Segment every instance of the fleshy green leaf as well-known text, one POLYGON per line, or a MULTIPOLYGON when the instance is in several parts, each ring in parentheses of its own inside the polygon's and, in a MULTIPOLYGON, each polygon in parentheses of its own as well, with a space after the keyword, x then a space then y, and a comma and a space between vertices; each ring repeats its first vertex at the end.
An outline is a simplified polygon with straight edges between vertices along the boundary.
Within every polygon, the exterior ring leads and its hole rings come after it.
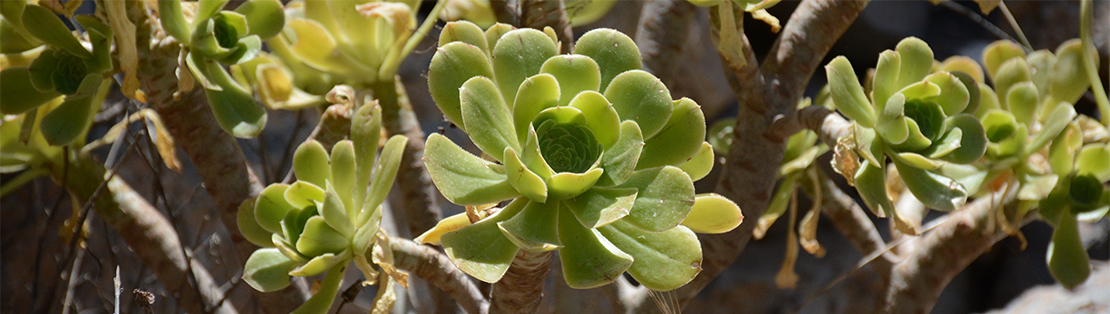
POLYGON ((285 15, 280 1, 276 0, 253 0, 242 3, 235 11, 245 16, 249 30, 248 35, 257 35, 263 39, 269 38, 275 36, 282 30, 285 20, 285 15))
POLYGON ((999 96, 1000 104, 1001 108, 1006 109, 1010 109, 1007 102, 1008 98, 1002 95, 1009 95, 1010 88, 1019 83, 1030 81, 1030 68, 1023 58, 1015 58, 1005 62, 999 70, 995 78, 995 90, 999 96))
POLYGON ((326 181, 331 178, 331 169, 329 156, 324 147, 318 142, 314 140, 310 140, 298 146, 293 155, 293 169, 298 181, 311 183, 317 187, 326 187, 326 181))
POLYGON ((606 148, 612 147, 618 139, 620 135, 620 118, 617 112, 604 96, 594 91, 583 91, 576 96, 569 103, 570 106, 578 109, 587 117, 586 125, 592 130, 596 140, 606 148))
MULTIPOLYGON (((333 146, 330 157, 331 171, 331 182, 334 186, 336 190, 336 194, 342 202, 346 214, 351 217, 355 217, 352 196, 352 192, 355 187, 356 173, 356 157, 353 143, 349 140, 341 140, 333 146)), ((360 187, 365 189, 365 186, 360 187)))
MULTIPOLYGON (((252 95, 235 81, 231 77, 218 63, 210 60, 192 60, 202 72, 198 76, 204 75, 213 85, 219 86, 220 90, 206 87, 205 92, 211 109, 217 121, 224 130, 237 137, 244 138, 253 137, 260 133, 267 120, 267 115, 265 109, 258 105, 252 95)), ((189 58, 200 58, 199 55, 190 54, 189 58)))
POLYGON ((1024 58, 1025 54, 1024 50, 1014 42, 1007 40, 998 40, 984 48, 982 59, 988 74, 992 80, 996 82, 996 76, 1002 64, 1013 58, 1024 58))
POLYGON ((315 202, 323 202, 325 195, 325 191, 319 187, 305 181, 298 181, 290 185, 289 188, 284 191, 284 196, 286 201, 295 208, 302 209, 308 208, 315 205, 315 202))
POLYGON ((1056 51, 1057 60, 1054 64, 1051 73, 1051 83, 1050 92, 1054 98, 1060 101, 1068 103, 1075 103, 1087 91, 1091 84, 1086 73, 1085 67, 1082 61, 1082 45, 1078 39, 1074 39, 1061 44, 1056 51))
POLYGON ((515 99, 515 93, 525 79, 539 73, 541 67, 546 60, 558 54, 558 50, 554 42, 542 32, 534 29, 517 29, 504 34, 494 47, 492 52, 493 70, 496 76, 498 87, 507 102, 515 99))
POLYGON ((1073 288, 1086 281, 1090 274, 1090 262, 1085 248, 1080 238, 1076 219, 1074 215, 1066 214, 1059 221, 1057 225, 1047 251, 1047 262, 1050 272, 1060 283, 1069 288, 1073 288))
POLYGON ((951 179, 932 172, 909 166, 895 160, 894 164, 898 170, 906 186, 926 207, 944 211, 951 211, 960 208, 966 202, 967 196, 967 191, 963 186, 951 179))
POLYGON ((489 48, 485 33, 476 25, 469 21, 463 20, 447 22, 440 35, 438 45, 443 46, 449 43, 458 41, 466 43, 476 47, 488 54, 489 48))
POLYGON ((441 239, 445 253, 462 271, 484 282, 491 283, 498 282, 507 270, 519 249, 503 233, 497 224, 518 214, 530 201, 526 198, 520 198, 512 202, 498 213, 474 224, 443 235, 441 239))
POLYGON ((491 48, 496 46, 500 39, 507 33, 511 31, 517 29, 510 25, 502 23, 497 23, 487 29, 485 33, 487 43, 491 48))
POLYGON ((345 237, 349 238, 353 236, 355 232, 355 228, 352 224, 351 218, 344 207, 343 202, 339 197, 333 186, 329 184, 326 191, 325 196, 320 212, 327 225, 345 237))
POLYGON ((275 248, 264 248, 253 252, 244 265, 243 274, 243 280, 253 288, 262 292, 271 292, 283 289, 290 285, 290 275, 287 273, 295 266, 295 262, 284 255, 275 248))
POLYGON ((744 217, 738 205, 726 198, 714 193, 709 193, 695 196, 695 202, 688 216, 680 223, 694 232, 701 233, 716 234, 728 232, 734 229, 743 222, 744 217))
POLYGON ((901 58, 901 64, 898 79, 898 86, 907 86, 911 84, 923 80, 931 71, 934 60, 931 48, 921 39, 914 37, 909 37, 899 42, 896 49, 901 58))
MULTIPOLYGON (((580 55, 558 55, 545 61, 540 70, 541 73, 548 73, 552 75, 557 79, 560 90, 559 105, 564 106, 568 105, 575 96, 584 91, 600 91, 601 74, 598 64, 592 59, 586 56, 580 55)), ((518 98, 522 95, 518 94, 518 98)))
POLYGON ((36 5, 28 5, 23 9, 22 20, 25 30, 31 35, 51 46, 57 47, 82 58, 92 58, 92 53, 83 46, 74 36, 61 20, 51 11, 43 7, 36 5))
POLYGON ((641 155, 644 143, 642 134, 636 122, 632 121, 626 121, 621 124, 621 135, 617 142, 603 154, 601 167, 606 171, 596 184, 604 186, 610 186, 622 183, 631 176, 641 155))
POLYGON ((44 116, 40 124, 41 131, 48 144, 55 146, 62 146, 73 142, 85 133, 92 122, 93 116, 103 100, 111 84, 103 84, 103 77, 98 73, 93 73, 86 76, 76 94, 66 96, 62 104, 44 116))
POLYGON ((315 216, 308 219, 306 223, 303 231, 296 242, 296 247, 298 251, 307 256, 316 256, 328 253, 337 253, 350 246, 350 240, 341 233, 329 226, 323 217, 315 216))
POLYGON ((646 169, 666 165, 679 166, 697 154, 705 137, 705 117, 699 105, 686 97, 674 102, 673 111, 669 120, 655 136, 648 139, 645 143, 641 157, 636 166, 637 169, 646 169))
POLYGON ((606 88, 604 95, 614 107, 620 116, 622 121, 627 120, 636 121, 640 128, 645 138, 651 138, 662 129, 669 119, 674 105, 669 91, 661 81, 649 73, 641 70, 632 70, 616 76, 606 88))
POLYGON ((522 212, 497 224, 500 229, 509 240, 522 249, 530 251, 548 251, 557 249, 563 246, 559 238, 557 226, 558 215, 561 202, 553 201, 545 203, 531 201, 523 208, 522 212))
POLYGON ((901 86, 896 86, 901 64, 901 58, 899 54, 892 50, 885 50, 880 54, 873 78, 871 88, 872 92, 871 94, 876 110, 880 113, 884 110, 885 106, 889 99, 897 90, 901 89, 901 86))
POLYGON ((677 226, 688 215, 694 204, 694 192, 693 184, 688 175, 680 169, 671 166, 635 171, 627 181, 616 187, 625 188, 636 188, 639 192, 634 205, 628 216, 623 220, 642 228, 653 232, 666 230, 677 226))
POLYGON ((934 101, 941 105, 945 115, 950 116, 963 112, 970 100, 970 95, 964 83, 958 77, 946 72, 937 72, 925 78, 926 80, 937 85, 940 89, 941 93, 934 101))
POLYGON ((828 78, 831 93, 833 101, 839 111, 849 118, 866 127, 872 127, 875 125, 876 115, 873 108, 868 100, 850 63, 844 56, 837 56, 825 67, 828 78))
POLYGON ((433 134, 428 137, 425 149, 425 162, 429 172, 436 186, 443 195, 453 203, 461 205, 475 205, 486 204, 512 198, 520 195, 509 182, 503 166, 486 161, 467 152, 442 135, 433 134))
POLYGON ((594 288, 611 282, 617 278, 633 264, 633 258, 618 248, 601 234, 598 230, 586 228, 570 217, 572 214, 567 210, 562 210, 561 216, 558 222, 560 240, 571 245, 560 250, 559 255, 565 280, 570 287, 578 289, 594 288))
POLYGON ((335 299, 338 290, 344 276, 345 264, 338 264, 328 271, 324 279, 319 286, 319 290, 303 304, 290 314, 319 314, 326 313, 335 299))
POLYGON ((1110 161, 1110 145, 1088 144, 1079 151, 1075 161, 1075 165, 1078 171, 1093 174, 1097 179, 1097 181, 1105 181, 1110 178, 1110 161))
POLYGON ((678 167, 688 174, 691 178, 695 182, 705 177, 712 169, 715 163, 713 148, 708 142, 703 142, 701 147, 696 154, 678 167))
POLYGON ((546 202, 547 198, 547 189, 545 181, 539 176, 525 166, 516 153, 510 148, 506 148, 504 152, 504 163, 510 184, 519 192, 524 196, 538 202, 546 202))
POLYGON ((0 81, 4 82, 0 87, 0 96, 4 100, 0 105, 0 113, 5 114, 20 114, 36 108, 59 95, 60 94, 52 90, 45 92, 41 92, 32 85, 30 73, 26 67, 17 67, 4 69, 0 73, 0 81))
POLYGON ((471 140, 484 152, 499 161, 504 161, 503 153, 506 148, 521 150, 520 142, 512 124, 508 123, 512 118, 509 109, 501 98, 498 89, 491 80, 485 77, 478 76, 466 81, 459 90, 463 120, 465 125, 470 126, 468 133, 471 140))
POLYGON ((976 161, 984 155, 986 149, 987 139, 983 128, 978 119, 968 114, 960 114, 949 118, 945 121, 946 127, 951 132, 957 130, 961 130, 961 135, 958 140, 958 145, 956 149, 939 158, 947 161, 960 164, 968 164, 976 161))
POLYGON ((1006 103, 1009 107, 1010 111, 1015 117, 1018 123, 1027 125, 1032 125, 1035 120, 1037 111, 1039 97, 1036 86, 1031 82, 1026 81, 1012 85, 1005 97, 1006 103))
MULTIPOLYGON (((472 77, 479 76, 494 77, 494 71, 486 55, 480 48, 461 42, 453 42, 439 48, 433 57, 429 68, 428 77, 429 91, 437 106, 449 120, 465 130, 466 130, 462 116, 459 88, 472 77)), ((511 90, 516 91, 515 87, 511 90)))
POLYGON ((289 186, 284 184, 271 184, 264 189, 259 195, 255 202, 254 214, 254 218, 261 227, 270 232, 275 233, 282 233, 281 222, 289 210, 293 209, 293 205, 289 204, 286 200, 285 193, 289 186))
POLYGON ((546 181, 548 188, 548 198, 549 202, 553 200, 561 200, 571 198, 581 194, 595 185, 604 172, 602 168, 594 168, 584 173, 561 172, 549 177, 546 181))
POLYGON ((241 234, 251 243, 264 248, 273 246, 271 238, 273 233, 261 227, 258 223, 255 217, 255 205, 254 200, 248 200, 240 205, 237 214, 237 226, 241 234))
MULTIPOLYGON (((628 215, 632 208, 639 190, 632 188, 615 188, 595 187, 565 202, 569 211, 573 213, 582 226, 589 228, 595 228, 609 224, 628 215)), ((564 216, 563 220, 568 220, 569 217, 564 216)))
POLYGON ((1038 151, 1046 145, 1050 140, 1054 138, 1075 118, 1076 114, 1074 108, 1070 105, 1063 105, 1057 107, 1051 114, 1047 120, 1039 133, 1037 133, 1026 148, 1025 151, 1027 155, 1038 151))
POLYGON ((513 114, 513 123, 519 142, 524 143, 526 139, 529 128, 539 113, 548 108, 556 107, 559 103, 560 87, 555 77, 544 73, 542 73, 525 79, 520 85, 512 108, 513 114))
MULTIPOLYGON (((574 54, 584 55, 590 57, 599 65, 601 75, 600 84, 598 91, 606 90, 611 83, 618 75, 631 70, 642 69, 640 52, 634 41, 626 35, 613 29, 599 28, 583 34, 576 43, 574 49, 574 54)), ((644 132, 651 134, 655 132, 644 132)))
POLYGON ((356 111, 351 120, 351 139, 354 146, 356 157, 355 177, 353 196, 353 210, 361 209, 371 177, 373 168, 369 165, 373 165, 378 153, 378 145, 381 138, 381 107, 377 105, 365 105, 356 111))
POLYGON ((702 257, 700 244, 695 234, 686 227, 679 226, 660 232, 652 232, 638 228, 624 220, 620 220, 598 229, 602 234, 618 248, 632 256, 634 260, 628 271, 637 281, 647 288, 658 291, 667 291, 675 289, 687 283, 700 272, 702 257))
POLYGON ((895 216, 894 207, 886 192, 885 171, 884 167, 875 165, 866 159, 860 166, 859 170, 854 175, 855 186, 863 201, 874 214, 879 217, 895 216))
POLYGON ((339 255, 332 253, 321 254, 312 258, 303 264, 290 271, 289 274, 295 276, 313 276, 318 275, 336 265, 350 260, 351 255, 348 250, 339 255))
POLYGON ((357 218, 357 223, 361 224, 365 222, 367 217, 380 206, 387 196, 394 182, 403 157, 403 152, 408 142, 408 138, 403 135, 393 135, 386 143, 382 151, 381 158, 375 166, 373 176, 369 188, 370 188, 360 213, 357 218))
POLYGON ((162 27, 167 33, 182 43, 188 45, 191 37, 192 28, 188 24, 182 11, 180 1, 178 0, 164 0, 158 1, 160 21, 162 27))

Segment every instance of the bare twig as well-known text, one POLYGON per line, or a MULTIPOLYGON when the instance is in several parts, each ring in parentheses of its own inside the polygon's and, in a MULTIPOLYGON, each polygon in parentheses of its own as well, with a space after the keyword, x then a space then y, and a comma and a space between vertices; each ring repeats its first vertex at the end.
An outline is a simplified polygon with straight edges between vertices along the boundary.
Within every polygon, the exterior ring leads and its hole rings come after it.
MULTIPOLYGON (((218 286, 202 264, 191 264, 185 255, 176 231, 161 213, 133 190, 120 178, 113 176, 105 179, 106 169, 90 157, 84 156, 75 161, 69 172, 70 179, 66 188, 81 201, 90 201, 100 215, 125 241, 140 258, 146 266, 155 271, 159 279, 170 293, 174 295, 182 309, 189 313, 206 313, 213 311, 224 313, 236 313, 231 307, 222 307, 215 309, 207 309, 209 305, 216 304, 224 298, 223 291, 218 286), (96 193, 106 179, 106 184, 104 188, 107 193, 96 193)), ((56 178, 62 174, 55 173, 56 178)))
POLYGON ((417 244, 410 240, 399 238, 391 238, 389 242, 394 255, 394 265, 400 269, 407 271, 425 280, 429 283, 450 295, 463 309, 472 314, 484 314, 488 312, 489 303, 468 276, 460 270, 443 254, 431 247, 417 244))
POLYGON ((543 287, 550 267, 552 251, 538 252, 529 252, 525 250, 520 250, 505 275, 498 282, 494 283, 491 293, 490 313, 535 313, 539 306, 543 293, 543 287))

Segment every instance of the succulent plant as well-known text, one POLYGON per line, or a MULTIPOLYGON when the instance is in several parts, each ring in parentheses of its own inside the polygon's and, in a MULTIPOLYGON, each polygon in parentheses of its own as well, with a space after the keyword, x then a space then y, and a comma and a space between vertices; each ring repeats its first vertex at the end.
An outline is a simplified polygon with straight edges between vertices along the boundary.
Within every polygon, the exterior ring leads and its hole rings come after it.
POLYGON ((261 50, 262 40, 276 35, 281 31, 284 20, 281 3, 276 0, 254 0, 246 1, 234 10, 222 10, 228 0, 212 0, 200 1, 193 10, 191 22, 187 20, 180 0, 159 0, 160 23, 166 32, 177 40, 187 49, 186 63, 195 78, 204 88, 211 109, 218 123, 224 130, 237 137, 253 137, 260 133, 266 122, 266 111, 257 105, 249 90, 234 80, 223 66, 241 63, 255 58, 261 50))
POLYGON ((76 37, 52 11, 37 5, 29 5, 24 1, 4 1, 2 5, 6 35, 0 47, 6 53, 21 53, 20 57, 8 58, 12 63, 0 72, 0 79, 3 83, 0 92, 4 100, 0 112, 4 114, 18 114, 32 111, 60 96, 64 99, 60 104, 53 103, 41 119, 40 128, 48 144, 57 146, 66 145, 80 138, 91 124, 94 115, 109 90, 113 68, 110 53, 113 37, 111 29, 93 17, 84 15, 74 17, 86 31, 88 46, 76 37), (43 43, 47 46, 42 50, 34 48, 36 43, 43 43), (21 61, 32 57, 35 59, 29 65, 21 61))
POLYGON ((495 25, 485 32, 470 22, 450 22, 445 28, 428 74, 431 95, 446 117, 464 131, 487 158, 475 156, 440 134, 432 134, 427 140, 425 162, 437 188, 451 202, 462 205, 482 205, 514 199, 497 212, 471 224, 465 217, 451 217, 421 238, 426 242, 442 244, 449 258, 465 272, 485 282, 498 282, 518 251, 559 251, 567 284, 577 289, 606 285, 627 270, 641 284, 655 290, 671 290, 688 282, 700 271, 701 249, 694 232, 725 232, 737 226, 743 218, 734 202, 715 194, 695 195, 693 181, 704 177, 714 164, 711 146, 704 141, 705 121, 699 106, 689 99, 672 100, 666 87, 652 75, 640 69, 640 54, 631 38, 612 29, 595 29, 582 36, 571 54, 559 55, 553 33, 495 25))
MULTIPOLYGON (((244 276, 245 281, 259 291, 267 292, 282 289, 290 284, 290 276, 313 276, 332 269, 341 269, 352 261, 365 273, 368 280, 376 275, 369 261, 379 262, 371 255, 371 249, 381 240, 378 236, 381 214, 381 206, 393 183, 407 139, 403 136, 394 136, 385 143, 380 160, 375 163, 380 136, 381 108, 374 104, 360 107, 352 118, 351 139, 337 142, 329 154, 319 142, 309 141, 300 145, 294 154, 293 167, 298 180, 292 184, 271 184, 255 199, 244 203, 239 212, 239 228, 249 241, 264 248, 254 252, 246 262, 244 276)), ((328 286, 333 295, 313 296, 328 300, 323 306, 324 311, 334 298, 334 287, 328 286)), ((338 285, 341 275, 332 282, 325 281, 325 285, 338 285)), ((305 306, 315 306, 313 301, 309 301, 305 306)))
MULTIPOLYGON (((361 1, 293 1, 287 4, 284 12, 289 22, 280 35, 269 40, 270 53, 262 53, 259 58, 232 67, 233 76, 245 85, 251 85, 263 104, 271 108, 293 110, 325 104, 325 95, 336 85, 349 85, 359 92, 381 85, 392 89, 398 66, 434 24, 435 18, 426 19, 419 28, 415 30, 416 14, 422 1, 361 1)), ((433 15, 444 8, 442 1, 432 8, 433 15)))
POLYGON ((968 196, 968 190, 956 181, 939 173, 940 167, 946 164, 970 164, 980 159, 986 149, 987 139, 980 121, 973 115, 978 107, 979 89, 972 75, 958 70, 933 70, 934 58, 931 50, 922 40, 910 37, 901 41, 895 50, 887 50, 881 54, 871 85, 870 98, 864 91, 847 59, 841 56, 834 59, 826 66, 831 96, 838 110, 854 121, 854 152, 863 157, 862 164, 837 168, 846 176, 851 176, 865 203, 879 216, 892 216, 901 230, 911 233, 917 233, 911 226, 900 218, 886 194, 887 156, 892 160, 909 191, 929 208, 949 211, 962 207, 968 196))
POLYGON ((988 75, 995 85, 993 90, 981 85, 984 97, 977 115, 981 117, 988 139, 987 160, 975 172, 964 169, 948 169, 951 173, 963 175, 958 179, 972 186, 980 186, 997 178, 1004 171, 1011 171, 1021 187, 1017 199, 1038 208, 1043 218, 1056 227, 1048 251, 1047 260, 1050 272, 1062 284, 1072 287, 1084 282, 1090 271, 1089 259, 1078 236, 1077 221, 1098 221, 1110 208, 1110 193, 1104 185, 1110 178, 1110 150, 1106 128, 1090 118, 1076 115, 1073 105, 1091 85, 1084 73, 1080 40, 1070 40, 1060 45, 1054 53, 1044 50, 1027 53, 1014 43, 1007 41, 996 41, 984 50, 983 58, 988 75), (1039 162, 1024 162, 1034 155, 1042 155, 1039 162))

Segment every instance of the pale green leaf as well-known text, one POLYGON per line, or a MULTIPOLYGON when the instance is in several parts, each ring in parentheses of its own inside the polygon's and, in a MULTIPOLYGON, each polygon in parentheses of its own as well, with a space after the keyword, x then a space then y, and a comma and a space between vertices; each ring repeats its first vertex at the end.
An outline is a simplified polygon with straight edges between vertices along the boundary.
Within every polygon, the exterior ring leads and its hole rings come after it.
POLYGON ((687 283, 700 272, 702 259, 701 247, 695 234, 685 227, 679 226, 660 232, 653 232, 641 229, 623 220, 619 220, 611 224, 597 229, 618 248, 632 256, 634 260, 628 271, 640 284, 650 289, 658 291, 667 291, 675 289, 687 283))
POLYGON ((520 150, 521 146, 513 125, 509 123, 512 119, 511 113, 503 100, 494 82, 485 77, 477 76, 465 82, 459 90, 460 96, 462 117, 465 125, 469 126, 468 133, 471 140, 484 152, 499 161, 504 161, 503 153, 506 148, 520 150))
POLYGON ((503 166, 486 161, 467 152, 442 135, 433 134, 428 137, 425 149, 425 163, 436 186, 443 195, 453 203, 461 205, 477 205, 500 201, 521 195, 509 183, 503 166))
POLYGON ((680 169, 671 166, 655 168, 636 171, 623 183, 616 187, 623 188, 636 188, 638 193, 634 206, 627 217, 623 220, 649 231, 662 231, 672 228, 682 222, 689 213, 694 204, 694 189, 693 184, 688 175, 680 169))
POLYGON ((503 233, 497 224, 518 214, 530 201, 526 198, 519 198, 508 205, 498 213, 474 224, 443 235, 441 239, 445 253, 462 271, 484 282, 491 283, 499 281, 506 271, 519 250, 503 233))
POLYGON ((622 121, 630 120, 636 121, 645 138, 651 138, 662 129, 669 119, 674 105, 669 90, 660 80, 649 73, 641 70, 632 70, 618 75, 612 79, 611 83, 606 87, 604 94, 607 100, 614 106, 622 121))
MULTIPOLYGON (((598 91, 606 90, 616 76, 627 71, 641 69, 641 55, 634 41, 626 35, 613 29, 599 28, 590 31, 580 37, 574 47, 574 54, 584 55, 590 57, 599 65, 600 73, 600 85, 598 91)), ((645 132, 651 134, 655 132, 645 132)))
POLYGON ((570 287, 578 289, 592 288, 607 284, 616 279, 633 264, 633 258, 618 248, 601 234, 598 230, 584 227, 569 216, 573 215, 567 210, 562 210, 558 223, 560 240, 570 245, 558 251, 565 280, 570 287))

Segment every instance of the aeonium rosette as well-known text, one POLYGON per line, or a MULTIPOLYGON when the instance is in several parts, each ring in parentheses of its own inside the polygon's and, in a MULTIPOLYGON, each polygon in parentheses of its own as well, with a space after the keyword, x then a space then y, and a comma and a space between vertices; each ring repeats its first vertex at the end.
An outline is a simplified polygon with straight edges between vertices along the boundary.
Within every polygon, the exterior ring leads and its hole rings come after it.
POLYGON ((345 266, 353 260, 368 280, 378 277, 370 262, 377 264, 395 279, 404 277, 385 264, 391 263, 385 238, 379 235, 382 203, 388 194, 396 175, 407 140, 405 136, 394 136, 385 143, 379 162, 375 163, 380 136, 381 110, 376 103, 360 107, 352 117, 351 139, 338 141, 328 153, 321 143, 311 140, 300 145, 294 154, 293 168, 298 180, 291 184, 270 184, 256 199, 245 202, 239 212, 239 227, 245 238, 262 247, 251 255, 244 268, 244 280, 258 291, 268 292, 282 289, 290 284, 290 276, 313 276, 329 271, 320 291, 312 297, 327 302, 306 302, 304 306, 322 306, 319 312, 324 313, 334 298, 345 266))
POLYGON ((860 84, 850 63, 843 56, 835 58, 826 67, 832 99, 838 110, 854 122, 854 149, 846 150, 863 158, 862 163, 854 166, 838 165, 838 171, 851 178, 865 203, 879 216, 891 215, 900 231, 917 234, 916 228, 901 218, 886 194, 887 156, 892 160, 908 190, 928 208, 949 211, 959 208, 965 203, 969 194, 966 188, 955 180, 939 173, 944 164, 968 164, 978 161, 986 150, 987 139, 981 122, 973 115, 979 107, 979 89, 975 76, 966 72, 978 70, 977 66, 970 67, 949 63, 950 67, 934 70, 933 52, 922 40, 910 37, 901 41, 894 50, 884 51, 880 56, 868 96, 860 84))
POLYGON ((612 29, 596 29, 582 36, 571 54, 560 55, 553 33, 495 25, 485 32, 470 22, 452 22, 445 27, 428 74, 431 95, 448 119, 465 131, 489 160, 471 154, 438 133, 428 137, 424 160, 435 184, 447 199, 459 205, 482 205, 514 199, 499 211, 473 223, 463 214, 448 218, 418 240, 428 243, 442 243, 449 258, 467 273, 485 282, 499 281, 520 249, 536 252, 558 250, 567 284, 575 288, 591 288, 609 283, 626 271, 645 286, 655 290, 672 290, 688 282, 700 271, 701 249, 694 231, 716 233, 733 229, 743 220, 738 207, 731 201, 715 194, 695 195, 693 181, 707 175, 713 164, 712 148, 705 141, 705 120, 699 106, 691 99, 672 100, 666 87, 654 76, 641 70, 640 52, 629 37, 612 29))

